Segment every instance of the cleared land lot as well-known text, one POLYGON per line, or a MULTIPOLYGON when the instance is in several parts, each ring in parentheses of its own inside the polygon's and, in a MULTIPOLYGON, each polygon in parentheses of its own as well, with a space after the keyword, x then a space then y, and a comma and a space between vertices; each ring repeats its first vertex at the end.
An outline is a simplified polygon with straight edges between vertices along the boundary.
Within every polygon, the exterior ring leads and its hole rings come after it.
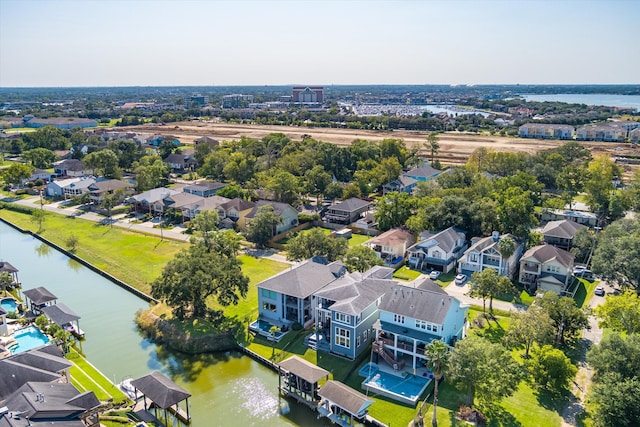
MULTIPOLYGON (((304 134, 316 139, 342 146, 346 146, 356 139, 365 139, 373 141, 379 141, 386 138, 401 138, 410 146, 417 145, 422 146, 428 134, 427 132, 398 130, 390 131, 381 131, 323 128, 235 124, 191 121, 159 125, 134 126, 123 128, 129 131, 175 136, 186 144, 192 144, 194 140, 202 136, 207 136, 220 140, 236 140, 243 136, 259 139, 270 133, 282 133, 295 140, 301 140, 304 134)), ((469 155, 478 147, 486 147, 498 151, 534 153, 561 145, 566 141, 528 139, 456 133, 440 134, 440 150, 438 156, 441 162, 446 165, 459 165, 465 163, 469 155)), ((640 149, 633 149, 630 144, 593 142, 580 142, 591 150, 594 155, 604 153, 612 157, 640 156, 640 149)))

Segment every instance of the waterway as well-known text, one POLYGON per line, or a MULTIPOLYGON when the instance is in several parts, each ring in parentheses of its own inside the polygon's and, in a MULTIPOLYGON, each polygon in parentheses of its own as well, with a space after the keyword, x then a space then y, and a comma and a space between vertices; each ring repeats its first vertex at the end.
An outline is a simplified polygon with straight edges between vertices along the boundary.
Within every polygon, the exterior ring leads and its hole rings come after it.
POLYGON ((534 94, 530 95, 521 95, 525 100, 530 101, 544 102, 546 101, 553 102, 576 103, 581 104, 602 106, 615 107, 634 108, 640 111, 640 95, 625 95, 603 94, 534 94))
POLYGON ((54 249, 29 235, 23 234, 0 222, 0 260, 7 261, 19 269, 19 277, 23 284, 23 290, 44 286, 58 297, 58 301, 65 304, 81 316, 80 327, 85 331, 86 340, 82 342, 82 350, 90 361, 116 384, 126 377, 138 377, 155 370, 163 372, 193 395, 189 400, 193 427, 230 426, 326 426, 326 422, 318 421, 315 414, 307 408, 293 403, 288 404, 290 412, 284 416, 280 414, 276 374, 252 359, 236 352, 190 356, 168 350, 143 338, 136 328, 133 319, 136 311, 147 307, 147 303, 54 249))

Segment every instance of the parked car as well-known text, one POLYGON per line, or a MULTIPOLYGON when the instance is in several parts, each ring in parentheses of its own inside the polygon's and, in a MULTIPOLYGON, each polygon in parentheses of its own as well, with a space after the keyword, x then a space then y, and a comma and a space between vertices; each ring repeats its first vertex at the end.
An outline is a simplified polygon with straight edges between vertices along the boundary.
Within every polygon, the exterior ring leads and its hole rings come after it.
POLYGON ((593 279, 593 275, 592 271, 587 269, 584 269, 574 274, 575 277, 586 279, 593 279))
POLYGON ((442 272, 434 270, 429 274, 429 278, 433 280, 437 280, 442 272))
POLYGON ((603 286, 596 286, 595 291, 594 289, 594 294, 597 296, 603 296, 605 295, 605 291, 603 286))
POLYGON ((467 278, 467 276, 463 274, 458 274, 455 278, 455 284, 460 285, 464 284, 466 282, 467 278))
POLYGON ((578 265, 573 268, 573 275, 577 275, 583 271, 586 270, 586 266, 578 265))

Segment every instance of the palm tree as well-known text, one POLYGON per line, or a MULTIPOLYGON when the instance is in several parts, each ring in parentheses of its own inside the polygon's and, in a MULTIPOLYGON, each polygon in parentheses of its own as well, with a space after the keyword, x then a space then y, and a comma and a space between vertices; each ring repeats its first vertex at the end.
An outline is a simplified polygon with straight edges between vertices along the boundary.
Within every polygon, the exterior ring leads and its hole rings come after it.
POLYGON ((436 155, 440 148, 439 141, 439 139, 437 135, 439 133, 435 132, 431 132, 428 136, 425 144, 426 148, 430 150, 431 156, 431 163, 433 164, 436 155))
POLYGON ((432 372, 435 380, 434 387, 433 413, 432 422, 432 426, 437 427, 437 417, 436 417, 438 393, 438 383, 447 367, 449 355, 447 344, 439 340, 434 340, 425 346, 424 354, 428 359, 427 366, 432 372))
POLYGON ((507 264, 507 260, 512 256, 516 249, 516 244, 514 240, 508 237, 499 240, 498 245, 498 251, 503 259, 505 264, 504 269, 505 276, 509 277, 509 269, 507 264))

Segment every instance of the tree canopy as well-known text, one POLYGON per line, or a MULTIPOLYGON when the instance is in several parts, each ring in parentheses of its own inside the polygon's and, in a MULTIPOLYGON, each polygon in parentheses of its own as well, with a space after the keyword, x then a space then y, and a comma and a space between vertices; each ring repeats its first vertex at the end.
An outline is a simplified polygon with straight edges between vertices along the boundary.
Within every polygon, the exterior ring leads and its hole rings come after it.
POLYGON ((331 262, 342 258, 347 251, 348 245, 347 240, 342 238, 335 238, 324 233, 319 227, 308 231, 302 231, 296 236, 290 239, 287 245, 287 258, 291 260, 298 261, 308 259, 315 256, 322 256, 331 262))
POLYGON ((640 261, 640 219, 622 219, 609 224, 598 236, 598 242, 593 254, 592 263, 592 269, 594 273, 601 275, 603 280, 609 280, 631 288, 637 289, 640 282, 640 261))
POLYGON ((640 334, 640 298, 636 292, 627 291, 619 295, 606 295, 604 303, 595 308, 595 314, 600 319, 599 326, 603 328, 609 328, 617 332, 623 332, 627 334, 640 334))

